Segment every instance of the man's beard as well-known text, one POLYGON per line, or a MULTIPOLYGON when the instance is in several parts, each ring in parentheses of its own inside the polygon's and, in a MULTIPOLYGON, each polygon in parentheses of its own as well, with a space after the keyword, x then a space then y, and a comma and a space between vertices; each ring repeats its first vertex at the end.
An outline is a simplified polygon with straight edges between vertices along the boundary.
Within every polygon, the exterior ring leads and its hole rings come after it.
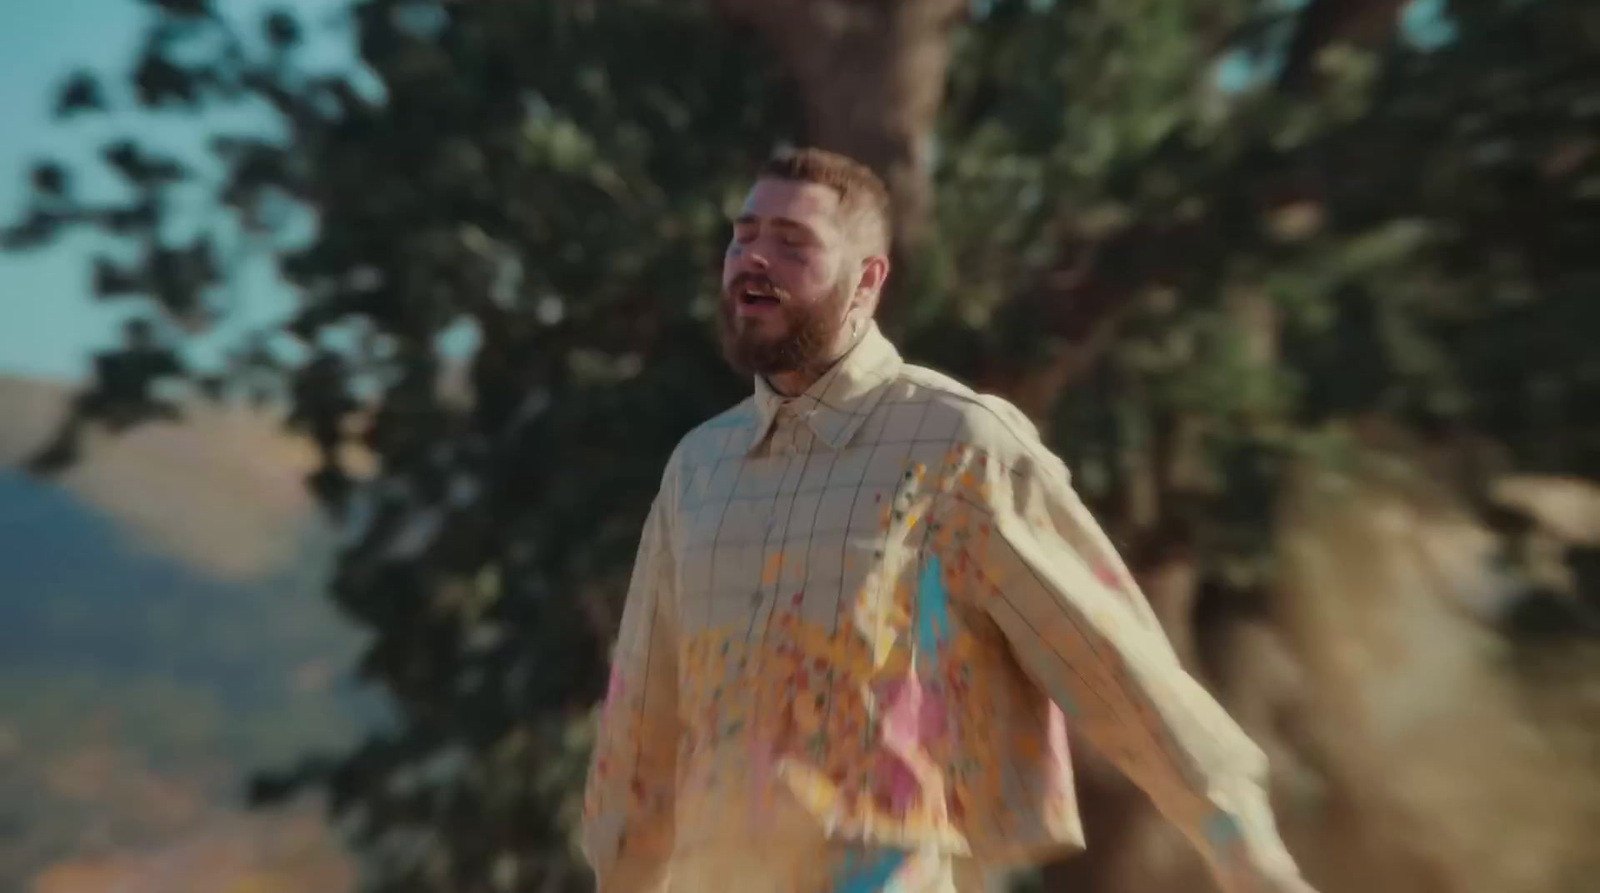
POLYGON ((832 350, 844 321, 844 310, 851 292, 850 283, 842 280, 825 299, 814 304, 804 305, 784 297, 780 304, 781 330, 771 336, 760 332, 736 315, 737 295, 748 285, 772 285, 765 277, 745 275, 737 278, 725 289, 719 318, 723 352, 729 364, 741 374, 767 376, 796 372, 821 372, 835 360, 832 350))

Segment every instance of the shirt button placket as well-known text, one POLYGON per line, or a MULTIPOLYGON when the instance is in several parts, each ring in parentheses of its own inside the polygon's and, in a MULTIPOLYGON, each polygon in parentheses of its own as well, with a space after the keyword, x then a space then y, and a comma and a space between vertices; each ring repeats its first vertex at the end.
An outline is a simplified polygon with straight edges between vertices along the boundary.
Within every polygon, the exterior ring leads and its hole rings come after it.
POLYGON ((794 446, 794 413, 790 404, 785 403, 780 406, 776 414, 772 444, 772 452, 776 454, 788 453, 794 446))

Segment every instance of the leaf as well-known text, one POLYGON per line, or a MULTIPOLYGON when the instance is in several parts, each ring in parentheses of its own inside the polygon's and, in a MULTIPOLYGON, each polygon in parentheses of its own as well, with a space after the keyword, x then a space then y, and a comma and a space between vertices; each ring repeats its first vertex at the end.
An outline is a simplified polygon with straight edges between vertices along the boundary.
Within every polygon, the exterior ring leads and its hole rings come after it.
POLYGON ((107 145, 102 151, 103 159, 133 184, 144 187, 151 187, 184 179, 188 174, 186 167, 174 158, 167 156, 159 156, 144 153, 132 140, 122 139, 107 145))
POLYGON ((106 162, 130 179, 135 179, 140 168, 140 157, 137 146, 129 140, 122 140, 107 146, 102 151, 102 155, 106 162))
POLYGON ((280 50, 287 49, 300 43, 302 35, 298 20, 289 12, 276 8, 265 15, 262 26, 264 35, 271 46, 280 50))
POLYGON ((200 18, 211 17, 215 14, 211 7, 210 0, 143 0, 148 4, 179 18, 200 18))
POLYGON ((153 231, 159 223, 159 212, 154 202, 146 200, 127 206, 105 209, 97 215, 100 223, 111 233, 122 236, 130 236, 153 231))
POLYGON ((93 265, 93 286, 96 297, 101 299, 127 296, 141 294, 144 289, 143 277, 139 271, 122 268, 105 256, 94 258, 93 265))
POLYGON ((160 108, 170 106, 195 107, 199 100, 199 80, 196 74, 175 64, 165 57, 159 49, 151 48, 142 57, 134 72, 132 79, 139 102, 148 108, 160 108))
POLYGON ((63 198, 67 195, 69 181, 67 173, 61 165, 53 162, 43 162, 35 165, 32 172, 31 177, 34 189, 38 192, 53 198, 63 198))
POLYGON ((0 249, 9 250, 25 250, 37 248, 46 244, 58 234, 62 223, 60 215, 37 208, 31 210, 27 218, 20 223, 0 231, 0 249))
POLYGON ((50 478, 61 473, 76 464, 82 454, 82 447, 79 427, 70 418, 53 439, 29 458, 26 463, 26 469, 30 474, 44 478, 50 478))
POLYGON ((208 321, 204 298, 205 291, 220 281, 221 275, 216 261, 213 243, 208 236, 202 236, 186 248, 157 247, 150 252, 148 258, 148 285, 154 296, 164 309, 182 322, 203 327, 208 321))
POLYGON ((213 374, 199 376, 196 380, 196 385, 204 398, 214 403, 220 403, 224 401, 227 395, 228 381, 225 376, 213 374))
POLYGON ((77 72, 69 77, 58 93, 54 113, 56 117, 63 119, 69 118, 83 112, 104 111, 106 106, 99 82, 93 75, 86 72, 77 72))

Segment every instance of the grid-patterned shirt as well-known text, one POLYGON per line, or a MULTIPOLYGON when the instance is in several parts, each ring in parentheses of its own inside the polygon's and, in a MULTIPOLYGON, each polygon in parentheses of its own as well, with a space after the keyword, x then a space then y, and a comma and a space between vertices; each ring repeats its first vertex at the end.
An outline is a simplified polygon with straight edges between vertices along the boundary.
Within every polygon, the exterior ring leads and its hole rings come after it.
POLYGON ((586 794, 583 845, 606 893, 649 889, 673 853, 760 839, 775 797, 800 803, 834 839, 910 849, 934 848, 996 864, 1032 861, 1083 845, 1067 753, 1068 731, 1083 735, 1138 785, 1210 860, 1225 888, 1243 864, 1285 859, 1263 795, 1264 756, 1182 668, 1134 581, 1069 484, 1068 473, 1018 409, 906 362, 874 327, 855 348, 804 395, 785 400, 758 378, 754 396, 690 433, 675 450, 646 523, 628 596, 586 794))

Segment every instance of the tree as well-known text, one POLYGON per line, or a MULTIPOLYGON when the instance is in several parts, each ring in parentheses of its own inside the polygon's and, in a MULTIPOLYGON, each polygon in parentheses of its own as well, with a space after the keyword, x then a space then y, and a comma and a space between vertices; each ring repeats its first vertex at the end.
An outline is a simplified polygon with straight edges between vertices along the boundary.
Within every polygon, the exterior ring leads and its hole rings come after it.
MULTIPOLYGON (((509 881, 517 889, 582 888, 559 821, 583 753, 582 718, 599 689, 618 585, 664 457, 679 433, 729 399, 737 383, 717 365, 700 285, 719 254, 725 204, 742 194, 746 173, 793 127, 789 104, 752 53, 694 4, 484 4, 466 8, 372 1, 351 8, 369 78, 303 72, 294 63, 295 23, 280 14, 263 21, 263 51, 205 3, 164 3, 138 67, 139 101, 150 110, 197 110, 249 100, 267 101, 285 120, 284 139, 220 134, 212 143, 226 176, 215 196, 246 239, 266 242, 304 298, 294 320, 243 350, 217 384, 266 381, 288 408, 288 423, 321 446, 325 464, 308 483, 351 534, 332 586, 339 607, 375 634, 360 671, 394 697, 402 721, 355 752, 262 781, 263 797, 318 783, 373 852, 438 833, 435 843, 381 864, 378 889, 478 888, 509 881), (452 394, 439 383, 451 360, 438 346, 442 332, 466 324, 480 341, 452 394), (370 451, 384 470, 357 490, 347 466, 352 450, 370 451), (317 214, 317 237, 295 245, 287 201, 317 214), (310 352, 306 363, 289 363, 284 335, 310 352)), ((198 322, 217 309, 207 288, 220 274, 208 233, 173 248, 168 209, 188 167, 127 143, 105 153, 132 188, 132 201, 100 207, 61 188, 43 188, 10 238, 14 248, 32 246, 67 224, 102 225, 140 250, 139 262, 99 277, 104 297, 140 292, 154 304, 150 328, 170 334, 167 321, 198 322)), ((109 353, 73 427, 100 422, 129 406, 163 406, 159 390, 183 370, 170 341, 138 345, 161 362, 131 363, 109 353)), ((52 456, 70 456, 72 427, 52 456)))
MULTIPOLYGON (((469 4, 364 0, 350 7, 366 75, 309 73, 294 63, 299 25, 280 13, 265 20, 259 45, 201 0, 164 0, 133 82, 144 108, 198 111, 250 100, 268 103, 284 120, 283 138, 221 133, 212 145, 225 175, 212 196, 227 222, 177 240, 173 196, 197 186, 190 166, 127 141, 106 148, 132 198, 104 205, 75 195, 64 166, 45 162, 7 245, 29 250, 71 225, 100 228, 137 249, 136 263, 97 262, 99 294, 147 301, 151 321, 128 350, 108 354, 72 425, 99 424, 173 410, 165 389, 184 375, 223 397, 242 388, 273 394, 325 458, 309 485, 350 530, 331 595, 374 636, 361 671, 394 697, 402 721, 358 750, 263 781, 263 796, 321 785, 376 861, 376 889, 582 889, 564 833, 624 570, 665 455, 682 431, 737 399, 742 385, 722 369, 708 331, 725 212, 775 142, 809 139, 860 153, 890 177, 908 233, 895 329, 910 353, 1012 397, 1043 425, 1180 633, 1199 603, 1271 591, 1274 507, 1286 469, 1306 460, 1337 461, 1352 431, 1377 418, 1453 447, 1471 485, 1499 466, 1596 477, 1596 376, 1583 333, 1593 330, 1596 147, 1586 135, 1600 86, 1592 10, 1576 0, 1457 0, 1445 10, 1455 38, 1432 50, 1388 38, 1351 47, 1343 22, 1389 17, 1392 4, 1341 18, 1320 1, 1295 14, 1242 0, 1036 1, 940 2, 714 3, 630 1, 469 4), (266 246, 302 297, 295 319, 251 343, 216 377, 179 363, 181 332, 223 313, 215 289, 228 275, 217 232, 266 246), (1245 88, 1217 86, 1224 64, 1250 73, 1245 88), (372 476, 352 472, 355 451, 375 457, 372 476), (315 215, 309 238, 286 207, 315 215), (474 347, 453 353, 451 334, 465 331, 474 347)), ((91 75, 74 75, 61 90, 63 112, 89 112, 104 99, 91 75)), ((76 427, 69 426, 40 469, 71 459, 76 427)))
POLYGON ((716 0, 714 6, 730 20, 750 26, 779 56, 801 99, 808 143, 850 155, 880 171, 889 186, 894 200, 898 237, 902 242, 922 240, 931 203, 929 143, 942 103, 950 52, 950 35, 969 5, 961 0, 716 0))

